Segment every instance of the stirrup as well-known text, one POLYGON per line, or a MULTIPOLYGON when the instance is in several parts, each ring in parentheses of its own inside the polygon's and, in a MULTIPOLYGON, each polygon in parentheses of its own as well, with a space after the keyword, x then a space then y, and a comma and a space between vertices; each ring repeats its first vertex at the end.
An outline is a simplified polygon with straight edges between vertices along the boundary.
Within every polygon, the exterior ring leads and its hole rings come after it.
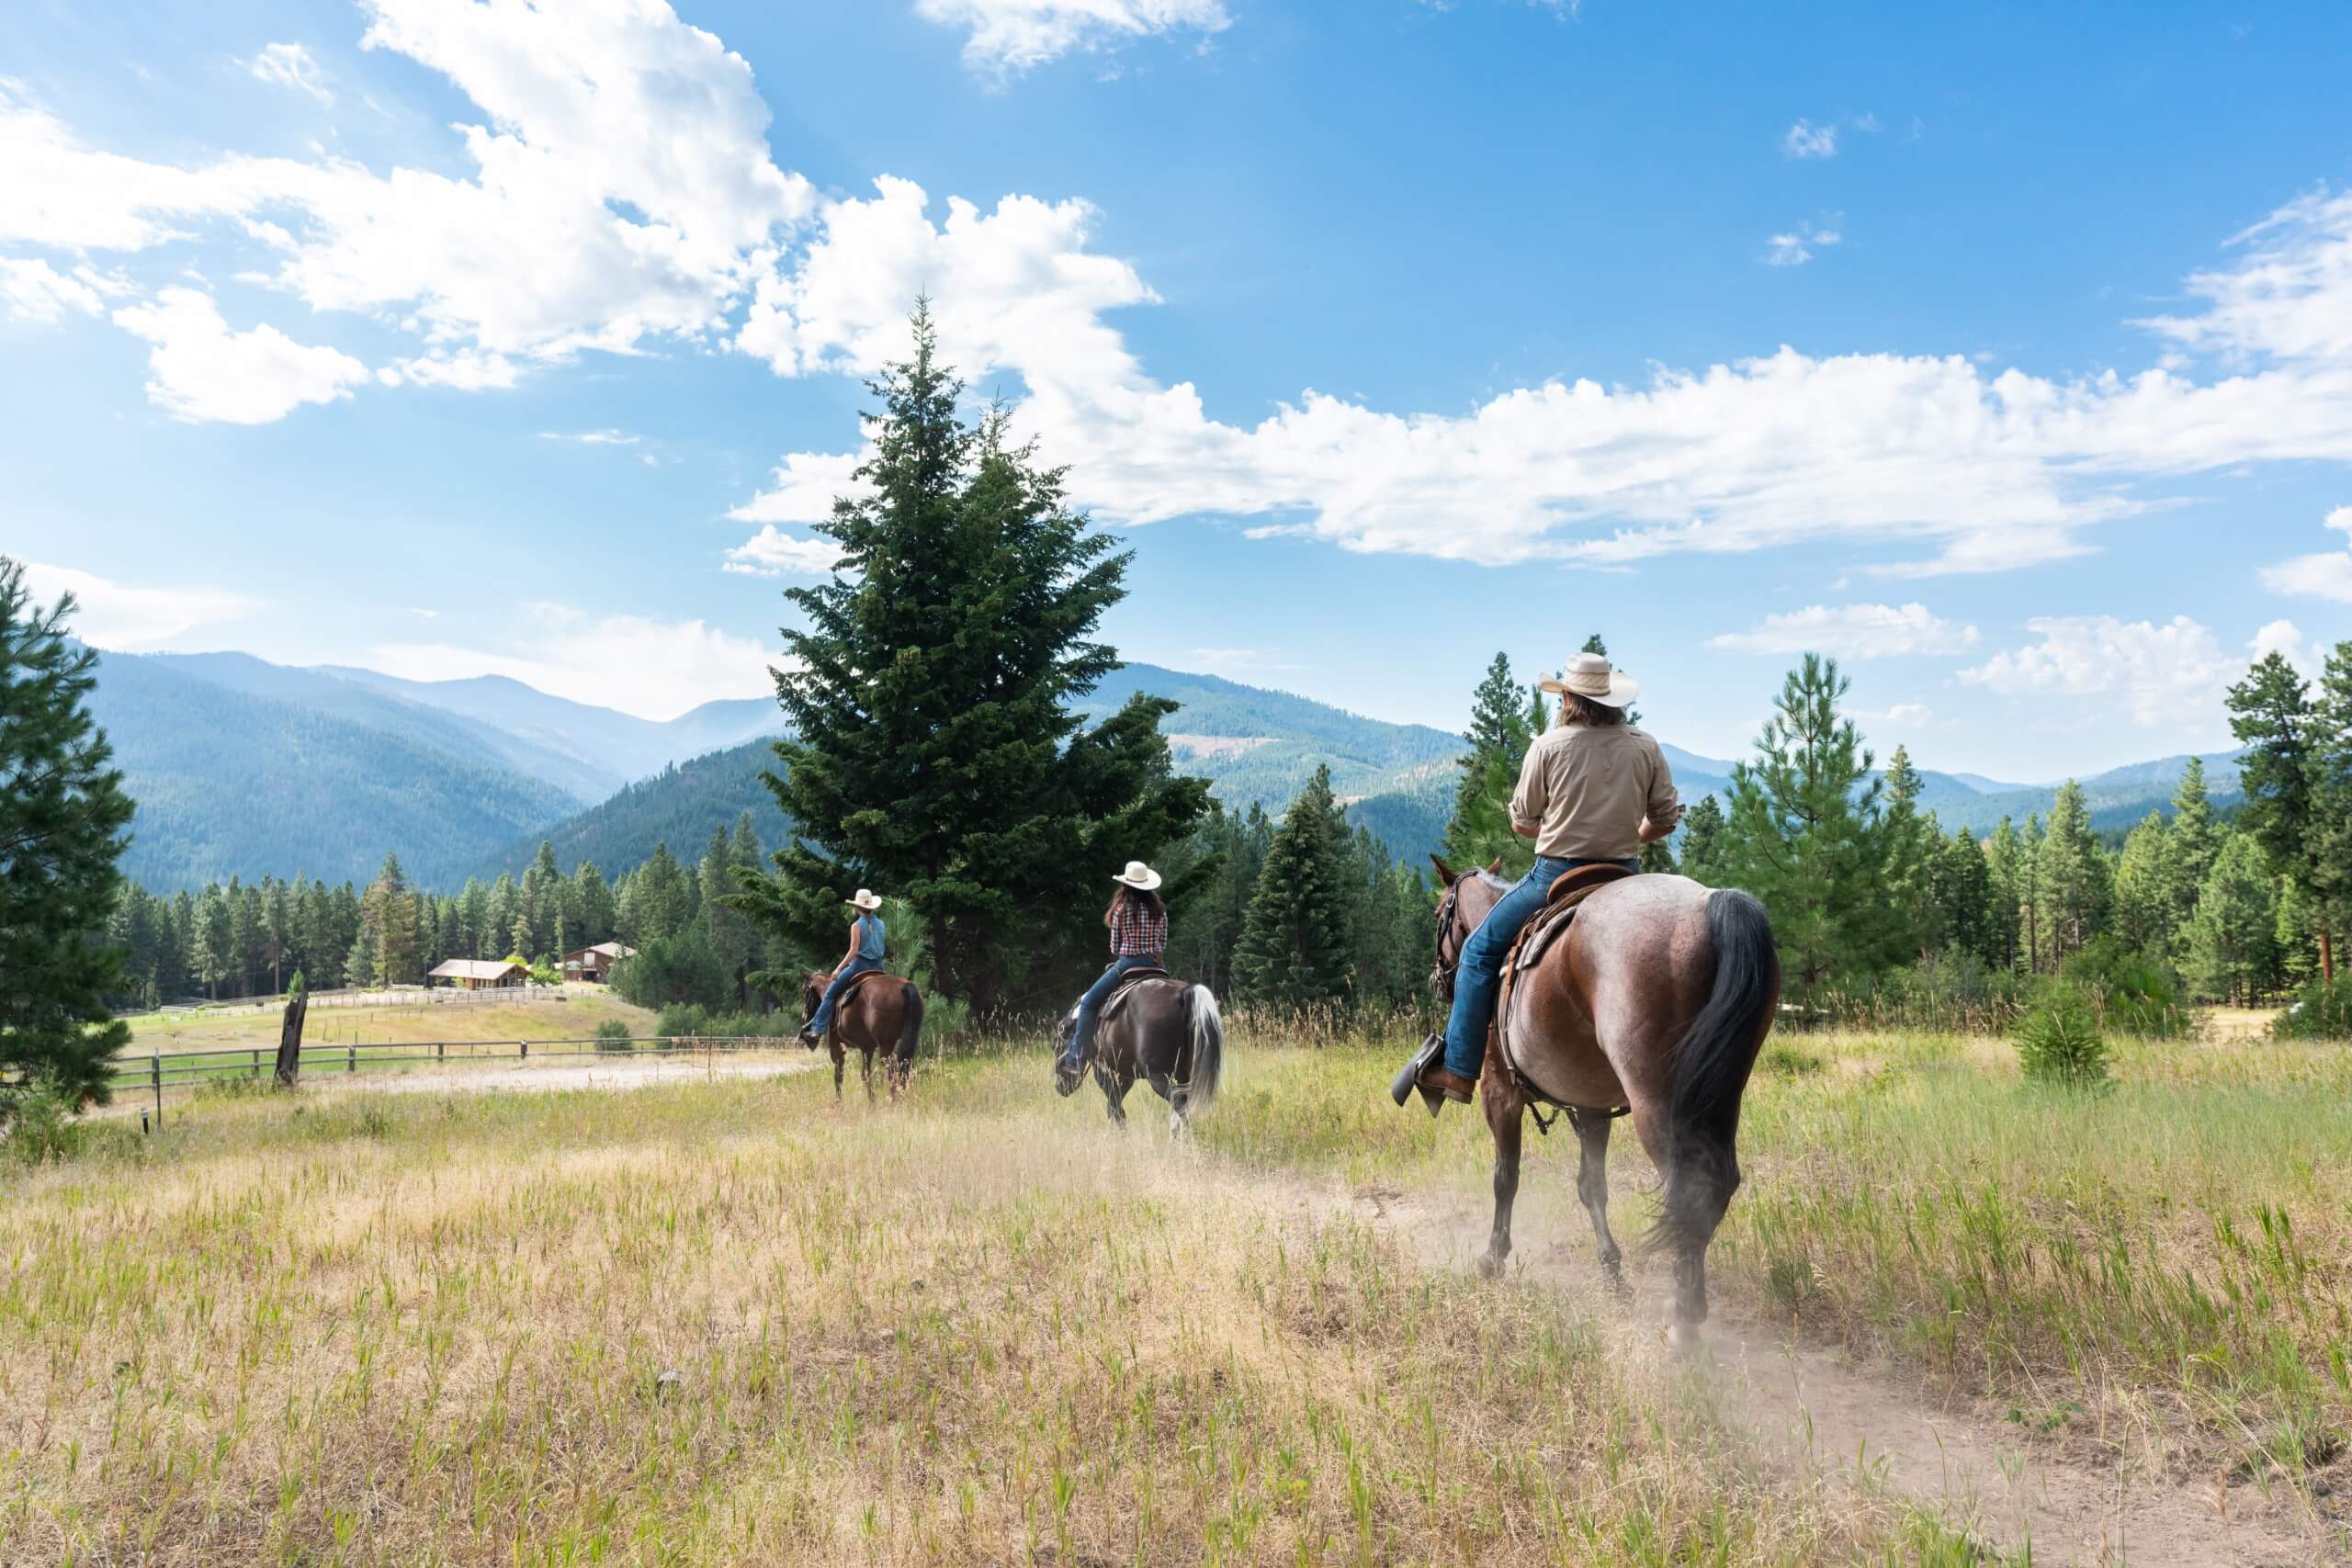
POLYGON ((1391 1090, 1392 1100, 1400 1107, 1407 1105, 1412 1093, 1418 1089, 1432 1118, 1438 1114, 1445 1098, 1441 1092, 1421 1085, 1419 1080, 1424 1069, 1442 1057, 1444 1048, 1444 1037, 1433 1032, 1426 1039, 1392 1082, 1391 1090))

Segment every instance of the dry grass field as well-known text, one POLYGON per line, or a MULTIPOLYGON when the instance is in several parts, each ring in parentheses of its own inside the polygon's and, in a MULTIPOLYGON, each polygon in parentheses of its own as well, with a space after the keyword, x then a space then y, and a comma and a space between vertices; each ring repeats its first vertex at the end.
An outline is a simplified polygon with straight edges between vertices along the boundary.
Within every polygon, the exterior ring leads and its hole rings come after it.
MULTIPOLYGON (((1231 1088, 1186 1146, 1145 1117, 1124 1137, 1102 1126, 1099 1094, 1054 1100, 1039 1055, 928 1064, 907 1106, 839 1108, 817 1076, 594 1092, 202 1098, 153 1139, 115 1124, 66 1163, 0 1174, 0 1562, 2323 1562, 2345 1557, 2346 1302, 2352 1293, 2352 1077, 2340 1051, 2241 1043, 2130 1046, 2115 1089, 2087 1100, 2026 1089, 1997 1045, 1931 1038, 1809 1036, 1783 1041, 1749 1096, 1744 1190, 1716 1250, 1720 1346, 1777 1321, 1815 1378, 1792 1404, 1834 1463, 1792 1457, 1763 1395, 1716 1365, 1671 1362, 1645 1305, 1628 1314, 1577 1285, 1590 1243, 1572 1201, 1573 1142, 1536 1143, 1521 1203, 1523 1266, 1493 1285, 1453 1265, 1485 1232, 1483 1126, 1396 1112, 1381 1096, 1387 1048, 1235 1049, 1231 1088), (1874 1402, 1951 1411, 1951 1439, 2059 1477, 2034 1512, 1982 1508, 1875 1457, 1874 1402), (2061 1540, 2056 1503, 2067 1475, 2123 1499, 2061 1540)), ((1645 1223, 1650 1171, 1627 1137, 1614 1161, 1620 1234, 1645 1223)))
MULTIPOLYGON (((589 1037, 602 1020, 619 1019, 639 1035, 651 1033, 656 1016, 599 987, 574 986, 524 999, 479 999, 455 992, 438 993, 443 999, 427 1001, 417 992, 403 999, 368 1006, 313 1006, 306 1021, 305 1044, 391 1042, 549 1040, 589 1037)), ((167 1055, 188 1051, 246 1050, 276 1051, 280 1029, 283 1001, 144 1014, 131 1019, 132 1037, 125 1060, 159 1051, 167 1055)))

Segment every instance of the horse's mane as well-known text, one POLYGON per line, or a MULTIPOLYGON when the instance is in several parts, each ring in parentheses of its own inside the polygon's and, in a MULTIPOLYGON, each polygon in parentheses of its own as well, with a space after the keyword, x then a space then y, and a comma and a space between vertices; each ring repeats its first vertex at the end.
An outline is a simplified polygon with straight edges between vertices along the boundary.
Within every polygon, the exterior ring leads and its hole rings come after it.
POLYGON ((1514 885, 1493 872, 1481 868, 1475 874, 1484 884, 1499 891, 1507 891, 1514 885))

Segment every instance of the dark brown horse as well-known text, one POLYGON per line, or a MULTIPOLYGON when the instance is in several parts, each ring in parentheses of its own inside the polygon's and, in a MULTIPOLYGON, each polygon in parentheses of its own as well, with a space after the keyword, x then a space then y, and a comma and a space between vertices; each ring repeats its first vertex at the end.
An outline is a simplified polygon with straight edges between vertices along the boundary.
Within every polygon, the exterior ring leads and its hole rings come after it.
MULTIPOLYGON (((888 1090, 894 1102, 910 1079, 923 1021, 924 1004, 920 991, 909 979, 875 971, 854 981, 838 1001, 827 1043, 833 1061, 837 1099, 842 1093, 847 1046, 863 1052, 862 1074, 869 1101, 874 1098, 872 1078, 876 1051, 888 1051, 888 1090)), ((804 1021, 813 1018, 832 975, 816 970, 803 983, 804 1021)))
POLYGON ((1098 1021, 1087 1058, 1073 1071, 1065 1065, 1065 1052, 1076 1025, 1076 1009, 1065 1015, 1055 1036, 1055 1074, 1065 1093, 1090 1065, 1107 1098, 1109 1118, 1114 1125, 1125 1127, 1124 1097, 1140 1076, 1171 1106, 1170 1131, 1178 1135, 1187 1131, 1191 1114, 1213 1102, 1222 1077, 1224 1035, 1217 1000, 1207 987, 1160 976, 1140 978, 1114 998, 1098 1021))
MULTIPOLYGON (((1532 1102, 1564 1106, 1582 1143, 1577 1192, 1594 1224, 1601 1265, 1611 1284, 1623 1289, 1619 1247, 1607 1224, 1606 1157, 1612 1116, 1630 1113, 1635 1134, 1664 1177, 1663 1209, 1648 1244, 1675 1255, 1674 1343, 1690 1348, 1707 1314, 1704 1261, 1707 1247, 1741 1179, 1734 1146, 1742 1093, 1776 1010, 1781 979, 1776 950, 1764 907, 1747 892, 1708 888, 1679 875, 1648 874, 1601 886, 1579 906, 1566 939, 1550 946, 1532 971, 1517 975, 1505 1002, 1511 1061, 1503 1060, 1500 1028, 1489 1034, 1480 1092, 1496 1148, 1494 1226, 1484 1268, 1498 1272, 1510 1252, 1510 1217, 1518 1183, 1524 1112, 1532 1102)), ((1439 915, 1437 990, 1448 1000, 1462 945, 1509 886, 1487 869, 1458 874, 1437 861, 1446 891, 1439 915)))

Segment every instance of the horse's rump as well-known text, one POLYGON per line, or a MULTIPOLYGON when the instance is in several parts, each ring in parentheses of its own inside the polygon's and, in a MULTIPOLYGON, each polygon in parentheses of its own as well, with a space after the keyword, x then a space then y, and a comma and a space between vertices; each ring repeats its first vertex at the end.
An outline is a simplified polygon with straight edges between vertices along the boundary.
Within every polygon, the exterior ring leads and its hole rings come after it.
MULTIPOLYGON (((1513 1049, 1513 1037, 1530 1032, 1518 1014, 1522 987, 1519 978, 1538 973, 1553 952, 1572 938, 1580 909, 1593 897, 1614 885, 1642 874, 1611 862, 1571 869, 1554 883, 1544 908, 1521 931, 1505 961, 1492 1027, 1497 1058, 1530 1099, 1563 1105, 1574 1103, 1550 1091, 1529 1072, 1521 1052, 1513 1049)), ((1582 1110, 1609 1111, 1619 1109, 1621 1102, 1608 1105, 1577 1104, 1582 1110)))

